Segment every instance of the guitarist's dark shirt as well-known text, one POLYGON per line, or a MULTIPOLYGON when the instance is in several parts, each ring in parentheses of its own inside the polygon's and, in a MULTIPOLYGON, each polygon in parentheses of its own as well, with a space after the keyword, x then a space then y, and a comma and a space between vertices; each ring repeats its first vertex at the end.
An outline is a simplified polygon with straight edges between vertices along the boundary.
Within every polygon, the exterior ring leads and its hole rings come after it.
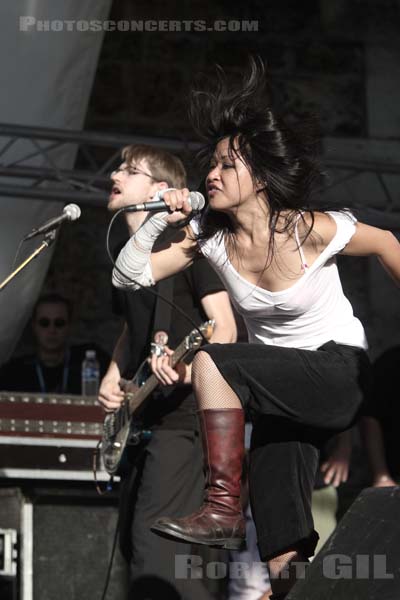
MULTIPOLYGON (((116 291, 117 295, 129 329, 131 346, 131 362, 129 371, 123 375, 127 378, 131 378, 149 354, 151 342, 154 334, 153 327, 155 315, 156 297, 145 289, 136 292, 126 291, 116 291)), ((205 296, 225 289, 218 276, 204 258, 200 257, 194 261, 193 265, 184 271, 174 276, 173 301, 190 316, 195 323, 199 324, 208 318, 202 308, 201 299, 205 296)), ((191 429, 195 426, 196 418, 196 403, 190 386, 179 385, 172 388, 163 388, 162 392, 156 392, 146 408, 145 415, 145 425, 153 428, 178 429, 191 429)), ((176 348, 185 336, 193 330, 193 325, 176 310, 172 308, 170 323, 168 344, 172 349, 176 348)), ((158 286, 151 288, 157 290, 158 286)))

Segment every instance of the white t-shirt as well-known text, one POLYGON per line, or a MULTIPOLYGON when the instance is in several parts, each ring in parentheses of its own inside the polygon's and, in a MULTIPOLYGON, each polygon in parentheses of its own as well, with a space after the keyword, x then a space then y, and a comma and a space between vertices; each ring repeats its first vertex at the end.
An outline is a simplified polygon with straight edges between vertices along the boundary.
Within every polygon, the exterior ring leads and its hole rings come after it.
MULTIPOLYGON (((343 292, 336 263, 335 255, 345 247, 355 232, 356 220, 352 213, 331 212, 327 213, 335 220, 337 227, 335 236, 314 262, 292 286, 282 291, 270 292, 247 281, 234 268, 228 259, 222 234, 218 233, 208 240, 199 242, 200 248, 224 283, 235 308, 243 318, 249 334, 249 342, 313 350, 331 340, 341 344, 350 345, 366 349, 367 343, 364 330, 360 321, 354 316, 352 307, 343 292)), ((196 235, 199 231, 199 217, 191 221, 190 226, 196 235)))

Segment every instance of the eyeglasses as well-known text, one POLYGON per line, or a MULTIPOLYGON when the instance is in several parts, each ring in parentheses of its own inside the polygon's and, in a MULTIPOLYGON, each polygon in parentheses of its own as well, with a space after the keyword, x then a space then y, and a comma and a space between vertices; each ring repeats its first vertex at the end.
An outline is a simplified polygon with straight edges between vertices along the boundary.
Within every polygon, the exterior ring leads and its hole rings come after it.
POLYGON ((51 324, 55 326, 55 328, 59 329, 63 328, 67 325, 67 321, 63 318, 59 318, 51 319, 43 317, 37 321, 38 325, 43 328, 48 328, 51 324))
POLYGON ((121 172, 126 174, 129 176, 140 174, 144 175, 154 180, 155 181, 157 181, 152 175, 143 171, 135 166, 123 166, 125 167, 120 167, 111 172, 111 176, 115 176, 117 174, 121 172))

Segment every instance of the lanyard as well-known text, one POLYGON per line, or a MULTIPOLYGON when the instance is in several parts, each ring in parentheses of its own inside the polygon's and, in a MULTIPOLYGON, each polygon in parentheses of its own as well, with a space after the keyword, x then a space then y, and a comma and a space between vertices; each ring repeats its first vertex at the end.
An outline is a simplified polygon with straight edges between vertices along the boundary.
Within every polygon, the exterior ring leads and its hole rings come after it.
MULTIPOLYGON (((69 373, 70 352, 68 348, 65 354, 63 369, 63 373, 62 380, 61 390, 56 389, 56 392, 61 393, 66 393, 69 373)), ((46 384, 43 373, 42 367, 38 359, 36 359, 35 364, 35 368, 38 380, 41 393, 47 393, 46 384)))

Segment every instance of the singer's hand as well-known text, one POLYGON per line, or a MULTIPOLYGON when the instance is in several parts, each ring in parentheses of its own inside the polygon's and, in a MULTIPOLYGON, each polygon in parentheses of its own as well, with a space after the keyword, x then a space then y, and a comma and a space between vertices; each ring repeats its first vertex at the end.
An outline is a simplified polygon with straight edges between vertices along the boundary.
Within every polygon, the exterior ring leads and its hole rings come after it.
POLYGON ((188 200, 189 196, 189 191, 186 187, 182 189, 177 189, 166 192, 163 195, 163 199, 165 203, 173 212, 166 217, 165 220, 168 223, 175 223, 184 219, 192 212, 192 207, 188 200))

